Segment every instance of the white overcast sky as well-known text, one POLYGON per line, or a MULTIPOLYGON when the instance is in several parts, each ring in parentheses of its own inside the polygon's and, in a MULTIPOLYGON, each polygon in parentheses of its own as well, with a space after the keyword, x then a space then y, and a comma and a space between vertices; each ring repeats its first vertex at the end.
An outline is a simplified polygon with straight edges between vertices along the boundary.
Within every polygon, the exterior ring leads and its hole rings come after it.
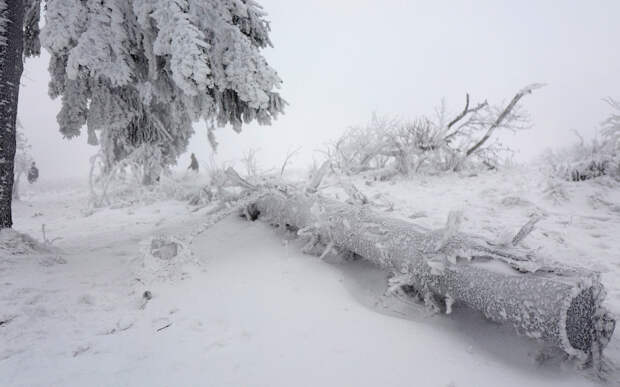
MULTIPOLYGON (((507 101, 520 87, 539 81, 548 85, 522 101, 532 117, 533 128, 517 135, 506 136, 506 142, 519 151, 519 160, 530 159, 547 148, 569 144, 576 139, 570 129, 576 129, 586 137, 592 137, 609 110, 601 100, 605 96, 620 97, 620 0, 429 1, 365 0, 258 0, 269 14, 274 48, 265 51, 266 57, 284 81, 281 93, 289 103, 286 114, 268 128, 249 124, 239 136, 228 127, 217 130, 220 146, 216 160, 223 161, 239 159, 250 147, 258 150, 259 166, 265 168, 280 164, 289 148, 304 147, 296 162, 309 162, 322 156, 315 151, 341 134, 349 126, 366 122, 374 111, 406 118, 431 113, 443 96, 453 112, 462 107, 465 92, 469 92, 474 100, 488 99, 492 104, 507 101)), ((97 149, 87 145, 85 136, 68 142, 61 137, 55 118, 60 104, 47 96, 47 55, 27 61, 21 89, 19 114, 43 177, 87 176, 89 158, 97 149)), ((212 152, 207 144, 204 124, 197 122, 195 136, 190 146, 201 161, 208 161, 212 152)), ((188 152, 179 162, 182 167, 188 164, 188 152)))

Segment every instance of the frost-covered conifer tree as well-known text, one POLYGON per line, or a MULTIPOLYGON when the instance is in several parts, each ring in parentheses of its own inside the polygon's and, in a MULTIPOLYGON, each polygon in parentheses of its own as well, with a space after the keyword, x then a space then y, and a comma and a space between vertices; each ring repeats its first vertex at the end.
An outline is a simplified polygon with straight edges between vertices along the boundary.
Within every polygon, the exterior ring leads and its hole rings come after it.
POLYGON ((209 140, 215 146, 214 127, 229 124, 238 132, 243 124, 254 120, 266 125, 281 112, 285 102, 275 90, 282 81, 261 55, 260 50, 270 45, 269 25, 259 4, 251 0, 48 0, 41 41, 51 54, 49 70, 52 77, 49 90, 52 97, 61 97, 62 107, 57 117, 62 134, 69 138, 78 136, 82 127, 87 126, 89 144, 101 144, 107 169, 140 148, 140 155, 158 156, 160 166, 173 164, 186 147, 193 132, 192 124, 202 119, 207 123, 209 140))

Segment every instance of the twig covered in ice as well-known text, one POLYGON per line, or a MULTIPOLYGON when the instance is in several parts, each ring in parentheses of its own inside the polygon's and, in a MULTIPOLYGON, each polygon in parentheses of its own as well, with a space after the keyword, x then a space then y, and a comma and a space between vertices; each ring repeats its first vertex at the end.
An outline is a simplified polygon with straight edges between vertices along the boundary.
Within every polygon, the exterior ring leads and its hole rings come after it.
POLYGON ((535 226, 542 218, 538 216, 535 216, 527 222, 517 233, 512 240, 512 246, 516 246, 523 240, 534 230, 535 226))

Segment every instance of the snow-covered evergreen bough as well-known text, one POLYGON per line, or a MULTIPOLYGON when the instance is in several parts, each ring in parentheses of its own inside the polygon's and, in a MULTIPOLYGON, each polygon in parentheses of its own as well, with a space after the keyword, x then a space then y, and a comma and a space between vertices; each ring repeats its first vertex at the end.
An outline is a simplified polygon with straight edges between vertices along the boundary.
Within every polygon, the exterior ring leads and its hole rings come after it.
POLYGON ((89 144, 101 144, 105 162, 108 169, 145 144, 157 149, 161 166, 174 164, 178 156, 183 153, 193 132, 192 122, 206 120, 210 142, 215 145, 214 127, 230 124, 239 132, 243 122, 255 121, 266 125, 281 112, 285 103, 275 90, 282 81, 261 55, 260 50, 271 45, 269 38, 269 25, 259 4, 252 0, 50 0, 46 3, 45 26, 41 33, 41 44, 51 53, 50 68, 51 79, 49 92, 52 97, 62 96, 62 108, 57 118, 63 135, 69 138, 78 136, 82 126, 87 125, 89 144))
POLYGON ((452 303, 462 304, 481 312, 488 318, 496 322, 512 324, 518 332, 560 348, 568 354, 580 360, 587 366, 601 364, 602 351, 612 337, 616 321, 602 305, 605 291, 597 273, 543 264, 528 250, 518 247, 518 243, 528 231, 525 226, 510 244, 497 245, 476 236, 459 232, 448 226, 443 230, 431 231, 407 221, 383 216, 363 206, 347 204, 308 191, 272 189, 266 191, 246 212, 253 218, 262 217, 272 224, 297 231, 299 235, 309 236, 312 244, 319 243, 363 258, 397 273, 400 284, 418 294, 430 306, 450 310, 452 303))

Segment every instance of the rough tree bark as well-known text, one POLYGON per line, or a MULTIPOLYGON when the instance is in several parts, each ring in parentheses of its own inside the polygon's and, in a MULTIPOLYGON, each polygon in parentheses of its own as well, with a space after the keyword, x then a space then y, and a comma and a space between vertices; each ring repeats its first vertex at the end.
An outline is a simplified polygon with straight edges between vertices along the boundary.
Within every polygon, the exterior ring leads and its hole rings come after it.
POLYGON ((263 195, 246 211, 252 219, 260 216, 272 223, 296 230, 299 235, 312 235, 312 243, 319 243, 352 253, 398 273, 404 282, 432 305, 458 303, 477 310, 493 321, 511 324, 521 333, 553 345, 589 364, 599 364, 601 353, 613 333, 615 321, 601 305, 605 292, 597 274, 565 268, 537 266, 530 252, 517 247, 513 244, 497 246, 479 237, 458 232, 447 226, 445 230, 430 231, 407 221, 382 216, 362 206, 348 205, 311 192, 272 190, 263 195))
POLYGON ((24 0, 10 0, 8 1, 0 1, 0 5, 4 5, 0 11, 0 20, 6 21, 0 31, 0 229, 13 227, 11 208, 14 179, 14 160, 16 149, 16 121, 20 81, 23 69, 23 40, 24 0))

